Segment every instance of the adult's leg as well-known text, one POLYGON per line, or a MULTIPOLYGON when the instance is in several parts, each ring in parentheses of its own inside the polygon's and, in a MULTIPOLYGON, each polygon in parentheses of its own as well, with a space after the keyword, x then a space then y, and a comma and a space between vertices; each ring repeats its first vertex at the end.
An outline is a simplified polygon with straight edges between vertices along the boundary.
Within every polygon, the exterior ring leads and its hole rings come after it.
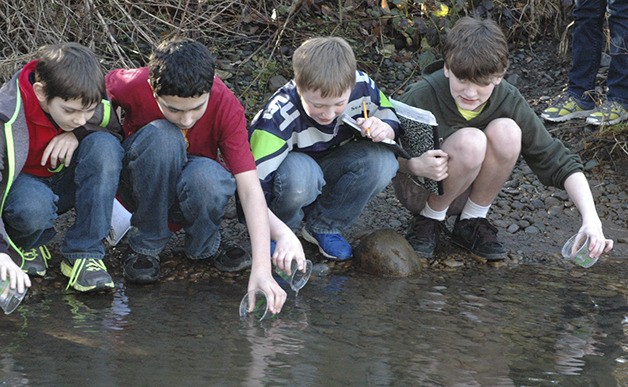
POLYGON ((573 14, 575 19, 572 43, 572 62, 569 77, 568 93, 579 101, 583 108, 590 109, 594 107, 594 101, 589 94, 595 90, 596 78, 600 65, 601 55, 605 41, 603 29, 607 4, 606 0, 576 0, 573 14))
POLYGON ((608 22, 610 33, 610 51, 611 61, 608 72, 607 84, 609 89, 607 97, 611 100, 615 100, 623 104, 625 108, 628 108, 628 1, 624 0, 608 0, 608 22))

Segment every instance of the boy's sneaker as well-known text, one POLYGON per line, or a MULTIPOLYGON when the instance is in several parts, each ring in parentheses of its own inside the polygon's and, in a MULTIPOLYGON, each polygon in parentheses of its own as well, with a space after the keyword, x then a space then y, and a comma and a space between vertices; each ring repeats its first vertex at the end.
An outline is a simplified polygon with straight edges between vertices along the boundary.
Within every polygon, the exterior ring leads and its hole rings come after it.
POLYGON ((586 109, 580 106, 577 100, 573 97, 569 95, 564 95, 558 98, 554 104, 547 108, 542 112, 541 117, 548 121, 557 122, 561 122, 576 118, 583 118, 588 116, 596 110, 594 109, 586 109))
POLYGON ((160 270, 160 262, 158 257, 137 253, 131 250, 127 258, 124 263, 123 270, 123 275, 125 279, 133 283, 142 284, 147 284, 157 282, 159 278, 160 270))
POLYGON ((414 217, 409 230, 406 235, 406 239, 419 256, 425 258, 432 258, 437 247, 438 248, 440 231, 445 227, 443 222, 435 219, 429 218, 419 214, 414 217))
POLYGON ((48 248, 44 245, 30 249, 27 251, 21 248, 18 248, 23 261, 20 264, 20 268, 29 275, 44 277, 48 268, 47 262, 52 258, 48 248))
POLYGON ((248 268, 252 265, 252 259, 250 254, 240 246, 234 243, 224 242, 217 253, 211 258, 216 268, 221 271, 226 272, 236 272, 244 270, 248 268))
POLYGON ((497 261, 505 259, 506 251, 502 245, 497 239, 497 229, 485 218, 474 218, 461 220, 458 218, 454 226, 451 239, 453 243, 468 250, 475 255, 490 261, 497 261))
POLYGON ((607 100, 586 118, 586 123, 589 124, 598 126, 603 125, 614 125, 628 119, 628 109, 618 101, 613 101, 607 100))
POLYGON ((350 259, 352 256, 352 246, 339 234, 321 234, 312 232, 308 232, 305 226, 302 230, 302 235, 305 240, 318 246, 321 254, 330 259, 335 260, 342 261, 350 259))
POLYGON ((82 258, 75 260, 73 264, 66 260, 61 263, 61 268, 62 274, 69 278, 69 282, 66 288, 73 287, 76 291, 85 292, 112 289, 114 288, 114 283, 104 263, 101 259, 82 258))

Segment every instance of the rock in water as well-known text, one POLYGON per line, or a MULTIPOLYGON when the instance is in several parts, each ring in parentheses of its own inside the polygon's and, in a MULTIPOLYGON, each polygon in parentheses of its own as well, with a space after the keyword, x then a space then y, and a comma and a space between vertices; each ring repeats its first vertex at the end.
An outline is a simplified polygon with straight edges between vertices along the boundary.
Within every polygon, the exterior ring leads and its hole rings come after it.
POLYGON ((419 273, 422 268, 422 261, 405 238, 394 230, 390 229, 382 229, 372 232, 370 235, 363 237, 354 252, 354 260, 356 265, 356 269, 370 274, 382 277, 406 277, 419 273))

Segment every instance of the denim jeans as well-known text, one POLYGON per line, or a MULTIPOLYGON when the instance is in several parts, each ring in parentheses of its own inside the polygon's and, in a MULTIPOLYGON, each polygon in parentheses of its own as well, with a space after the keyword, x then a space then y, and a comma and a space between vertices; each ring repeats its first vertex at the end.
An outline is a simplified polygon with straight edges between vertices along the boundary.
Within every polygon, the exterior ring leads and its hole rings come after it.
POLYGON ((47 178, 42 178, 21 172, 14 182, 7 197, 3 218, 7 227, 7 232, 17 246, 27 250, 48 243, 55 235, 54 223, 58 215, 75 208, 75 222, 67 231, 61 247, 61 254, 71 262, 79 258, 102 259, 105 252, 103 241, 110 229, 113 199, 117 189, 122 163, 123 151, 119 140, 108 132, 96 132, 89 135, 82 140, 69 166, 47 178))
POLYGON ((610 34, 610 55, 611 59, 607 81, 608 91, 607 98, 628 106, 628 0, 576 0, 574 12, 575 24, 573 32, 572 57, 572 65, 569 75, 569 94, 582 102, 583 107, 594 108, 594 102, 587 93, 594 90, 602 52, 606 41, 603 29, 607 7, 609 12, 608 23, 610 34))
POLYGON ((184 137, 176 126, 165 120, 157 120, 146 125, 123 142, 125 153, 123 170, 121 176, 119 195, 122 201, 133 214, 131 220, 132 228, 129 233, 129 243, 132 250, 142 254, 157 256, 164 249, 172 234, 168 225, 173 223, 183 226, 185 233, 185 252, 190 259, 205 259, 216 253, 220 246, 220 224, 229 200, 235 193, 235 177, 216 161, 206 157, 187 155, 184 137))
POLYGON ((276 172, 273 181, 273 198, 269 206, 273 212, 293 230, 298 229, 307 211, 307 230, 318 233, 339 233, 357 220, 370 199, 385 189, 397 172, 398 164, 392 151, 381 144, 377 144, 367 140, 358 140, 338 147, 321 156, 294 151, 289 153, 276 172))

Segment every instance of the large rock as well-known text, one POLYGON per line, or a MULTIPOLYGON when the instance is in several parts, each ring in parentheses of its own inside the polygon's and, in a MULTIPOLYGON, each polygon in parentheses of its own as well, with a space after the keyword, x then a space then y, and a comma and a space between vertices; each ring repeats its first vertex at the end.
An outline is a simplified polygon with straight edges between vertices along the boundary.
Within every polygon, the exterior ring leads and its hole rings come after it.
POLYGON ((384 277, 406 277, 419 273, 422 269, 423 263, 411 246, 402 235, 391 229, 381 229, 373 232, 367 236, 363 237, 354 252, 354 260, 356 269, 373 275, 384 277))

